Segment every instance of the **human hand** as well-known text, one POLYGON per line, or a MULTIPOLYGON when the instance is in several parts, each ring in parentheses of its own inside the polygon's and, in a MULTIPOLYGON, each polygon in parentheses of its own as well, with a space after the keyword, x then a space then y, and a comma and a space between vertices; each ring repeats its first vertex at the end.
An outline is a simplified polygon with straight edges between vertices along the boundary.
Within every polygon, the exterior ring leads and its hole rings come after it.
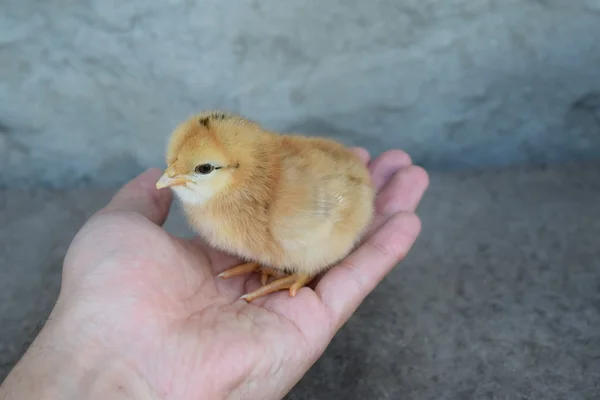
MULTIPOLYGON (((196 398, 225 399, 280 399, 292 388, 324 351, 334 335, 386 274, 406 255, 420 232, 420 222, 414 212, 428 184, 427 174, 420 168, 412 165, 409 157, 402 151, 388 151, 368 165, 378 190, 375 218, 361 246, 319 280, 290 297, 286 290, 247 303, 238 298, 243 294, 261 285, 256 274, 224 280, 215 275, 241 261, 210 248, 199 239, 186 240, 171 235, 161 228, 166 218, 172 197, 170 191, 157 191, 154 185, 161 171, 149 170, 123 187, 107 206, 90 218, 75 237, 65 257, 61 293, 47 324, 26 354, 6 380, 0 392, 23 399, 39 396, 39 392, 58 394, 63 398, 114 398, 107 393, 126 392, 134 398, 192 399, 196 398), (23 382, 35 380, 38 392, 23 390, 23 382)), ((369 163, 367 151, 356 149, 365 161, 369 163)))

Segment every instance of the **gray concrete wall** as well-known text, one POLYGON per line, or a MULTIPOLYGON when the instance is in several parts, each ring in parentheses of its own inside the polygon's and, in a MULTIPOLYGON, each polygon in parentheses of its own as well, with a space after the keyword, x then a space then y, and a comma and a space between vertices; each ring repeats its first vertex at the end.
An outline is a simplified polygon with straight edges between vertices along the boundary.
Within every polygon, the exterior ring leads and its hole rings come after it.
POLYGON ((182 119, 201 109, 218 107, 240 112, 272 129, 331 135, 351 145, 362 145, 377 153, 391 146, 408 149, 416 161, 429 168, 494 167, 518 163, 547 162, 600 157, 600 0, 327 0, 202 0, 2 0, 0 7, 0 186, 108 184, 121 182, 148 166, 161 166, 166 135, 182 119))

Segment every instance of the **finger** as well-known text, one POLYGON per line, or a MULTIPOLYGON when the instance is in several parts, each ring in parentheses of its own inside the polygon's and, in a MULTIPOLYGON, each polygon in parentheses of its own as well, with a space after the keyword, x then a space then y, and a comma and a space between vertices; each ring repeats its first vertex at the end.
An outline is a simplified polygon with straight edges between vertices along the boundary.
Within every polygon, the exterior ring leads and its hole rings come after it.
POLYGON ((387 223, 366 242, 339 264, 326 273, 316 287, 315 291, 329 311, 336 329, 342 326, 367 296, 375 287, 391 270, 397 263, 403 260, 413 245, 421 230, 421 223, 418 217, 412 213, 400 213, 389 219, 387 223))
POLYGON ((405 151, 394 149, 396 150, 390 150, 383 153, 369 164, 369 168, 375 187, 379 192, 395 173, 401 169, 412 165, 412 159, 405 151))
POLYGON ((165 222, 171 204, 172 194, 170 190, 160 190, 156 189, 156 182, 160 177, 162 172, 158 169, 149 169, 129 182, 120 189, 105 208, 100 212, 125 211, 131 211, 142 215, 151 221, 156 224, 161 225, 165 222))
POLYGON ((370 156, 369 151, 361 147, 353 147, 349 149, 359 156, 365 165, 367 165, 368 164, 370 160, 370 156))
POLYGON ((419 166, 414 165, 397 171, 379 193, 376 200, 376 208, 383 214, 387 216, 403 211, 415 211, 423 196, 429 184, 429 178, 427 172, 419 166))
POLYGON ((377 196, 375 203, 375 215, 365 235, 365 239, 373 232, 380 228, 387 220, 392 215, 402 212, 414 212, 417 208, 429 184, 429 178, 427 172, 422 168, 418 166, 410 166, 400 170, 394 174, 381 190, 377 196))

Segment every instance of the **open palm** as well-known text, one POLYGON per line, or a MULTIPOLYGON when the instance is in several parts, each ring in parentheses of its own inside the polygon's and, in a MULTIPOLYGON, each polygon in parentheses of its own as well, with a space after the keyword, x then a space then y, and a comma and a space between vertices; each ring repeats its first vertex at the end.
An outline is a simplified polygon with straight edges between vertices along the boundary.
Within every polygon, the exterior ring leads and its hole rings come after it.
MULTIPOLYGON (((260 286, 259 278, 255 274, 223 280, 215 275, 241 261, 210 248, 198 238, 187 240, 170 235, 161 228, 169 209, 171 193, 153 188, 161 172, 151 169, 122 188, 107 206, 91 218, 78 233, 65 258, 62 288, 57 307, 79 327, 76 340, 96 343, 116 354, 140 373, 159 396, 166 399, 219 398, 280 399, 291 389, 322 353, 334 335, 375 286, 408 252, 420 231, 420 223, 414 212, 428 184, 427 174, 420 168, 411 165, 410 158, 402 151, 388 151, 368 165, 378 190, 375 218, 363 243, 341 263, 309 287, 302 288, 294 298, 285 290, 247 303, 238 297, 260 286)), ((368 164, 368 155, 363 149, 355 149, 368 164)))

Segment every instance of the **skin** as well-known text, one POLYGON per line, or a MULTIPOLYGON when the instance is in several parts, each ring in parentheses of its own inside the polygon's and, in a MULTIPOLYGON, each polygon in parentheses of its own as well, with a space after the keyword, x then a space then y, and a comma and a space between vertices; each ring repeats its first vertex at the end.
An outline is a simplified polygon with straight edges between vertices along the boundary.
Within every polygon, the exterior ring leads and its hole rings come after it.
POLYGON ((429 183, 425 170, 412 165, 408 154, 398 150, 388 151, 370 163, 366 150, 356 149, 368 165, 377 189, 377 214, 362 245, 312 286, 302 288, 294 299, 282 291, 249 303, 239 299, 240 295, 261 285, 256 275, 221 280, 215 275, 240 261, 209 248, 197 239, 187 240, 172 236, 162 229, 172 198, 170 191, 156 190, 155 183, 162 171, 150 169, 123 187, 107 206, 90 218, 75 237, 65 257, 61 294, 44 328, 0 388, 0 399, 224 399, 282 399, 320 356, 335 334, 367 296, 394 266, 406 256, 420 232, 421 224, 414 212, 429 183))

